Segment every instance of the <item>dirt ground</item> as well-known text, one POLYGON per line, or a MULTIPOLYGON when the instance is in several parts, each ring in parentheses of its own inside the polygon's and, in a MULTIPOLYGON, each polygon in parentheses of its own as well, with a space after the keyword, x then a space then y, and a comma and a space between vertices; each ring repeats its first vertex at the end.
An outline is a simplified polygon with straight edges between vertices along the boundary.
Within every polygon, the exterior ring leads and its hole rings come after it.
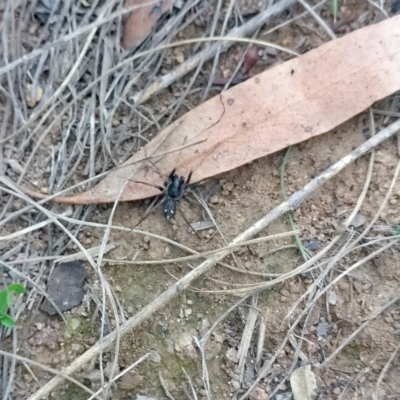
MULTIPOLYGON (((211 397, 215 399, 239 399, 256 380, 263 366, 274 360, 266 376, 260 378, 249 399, 294 399, 290 379, 293 369, 309 364, 315 374, 319 399, 400 399, 400 360, 399 356, 400 310, 398 301, 381 313, 379 309, 400 294, 400 249, 397 243, 350 272, 317 301, 293 331, 289 340, 285 339, 292 324, 316 294, 307 292, 322 274, 326 264, 319 264, 314 270, 286 280, 247 299, 219 322, 204 347, 211 397), (237 355, 252 308, 257 311, 257 319, 242 370, 238 364, 237 355), (327 364, 323 364, 351 334, 355 337, 327 364), (265 323, 261 353, 257 356, 260 331, 265 323)), ((224 312, 249 292, 245 289, 291 271, 304 262, 293 237, 288 237, 244 246, 208 272, 135 329, 125 334, 119 344, 117 372, 122 371, 148 353, 150 357, 112 384, 112 399, 207 399, 201 353, 192 338, 201 339, 224 312)), ((182 202, 179 208, 184 212, 171 221, 165 220, 159 207, 136 227, 148 234, 111 230, 109 241, 114 248, 106 253, 102 270, 118 301, 117 307, 125 320, 135 315, 201 262, 196 260, 157 265, 125 264, 125 261, 148 261, 185 257, 187 252, 150 234, 158 235, 200 252, 217 249, 224 246, 283 201, 280 184, 280 170, 286 150, 206 181, 200 188, 202 195, 211 195, 208 204, 223 237, 214 226, 196 234, 185 223, 203 220, 203 210, 199 204, 182 202)), ((371 153, 352 164, 330 180, 293 212, 295 227, 300 230, 300 238, 310 257, 315 255, 342 232, 342 240, 323 260, 334 258, 343 243, 359 234, 372 220, 384 200, 399 161, 398 138, 392 138, 375 149, 371 181, 354 228, 344 231, 343 224, 356 205, 368 175, 371 153)), ((18 320, 17 354, 58 370, 68 365, 95 344, 103 328, 106 335, 117 325, 108 302, 104 322, 101 318, 102 287, 98 276, 88 263, 84 263, 88 273, 85 285, 86 295, 82 305, 64 313, 66 325, 58 315, 50 316, 39 310, 40 293, 30 298, 18 320)), ((293 194, 369 138, 371 134, 369 112, 365 112, 328 133, 291 148, 285 172, 286 195, 293 194)), ((317 289, 321 290, 349 267, 384 245, 400 223, 400 187, 397 182, 388 203, 366 237, 366 242, 381 239, 377 244, 359 248, 339 258, 317 289)), ((326 39, 315 33, 316 24, 310 16, 269 35, 266 39, 304 52, 321 44, 326 39)), ((36 365, 17 363, 11 399, 27 399, 54 375, 36 365)), ((72 376, 95 392, 101 387, 101 367, 104 377, 109 378, 116 345, 102 353, 102 365, 97 357, 72 376)), ((11 256, 6 262, 27 256, 34 258, 43 256, 50 241, 56 242, 60 235, 56 228, 43 228, 22 239, 25 251, 11 256)), ((346 1, 342 6, 341 13, 347 17, 351 9, 352 24, 343 24, 339 35, 373 22, 379 17, 379 10, 364 2, 346 1)), ((131 229, 137 225, 151 202, 119 203, 111 223, 131 229)), ((185 90, 189 76, 145 104, 155 115, 159 115, 185 90)), ((107 225, 113 205, 74 207, 75 218, 107 225)), ((35 155, 35 166, 26 178, 45 188, 51 173, 45 160, 46 151, 35 155)), ((75 234, 86 249, 101 245, 105 229, 83 225, 75 234)), ((49 398, 85 400, 91 396, 72 383, 65 383, 50 393, 49 398)), ((33 264, 28 274, 41 288, 45 288, 51 271, 50 264, 33 264)), ((220 75, 230 75, 237 61, 239 47, 234 47, 222 57, 217 70, 220 75)), ((0 235, 5 236, 29 226, 31 217, 28 212, 2 226, 0 235)), ((262 237, 292 231, 288 216, 282 216, 262 232, 262 237)), ((271 55, 261 59, 250 72, 254 75, 285 59, 271 55)), ((178 116, 197 105, 201 95, 195 93, 187 96, 178 116)), ((195 88, 206 86, 212 63, 207 62, 195 88)), ((3 333, 0 349, 13 352, 13 336, 3 333)), ((122 105, 115 117, 115 126, 123 125, 128 112, 122 105)), ((19 244, 16 240, 0 243, 3 256, 19 244)), ((376 114, 377 131, 393 120, 376 114)), ((77 252, 77 245, 67 240, 63 255, 77 252)), ((374 106, 375 110, 387 110, 394 103, 389 99, 374 106)), ((128 140, 114 150, 115 159, 131 144, 128 140)), ((10 212, 24 208, 25 203, 21 200, 14 200, 10 212)), ((63 133, 63 126, 52 138, 52 143, 59 143, 63 133)), ((180 33, 182 39, 200 27, 191 27, 180 33)), ((243 10, 253 11, 254 3, 242 3, 243 10)), ((58 205, 58 214, 67 211, 72 206, 58 205)), ((174 50, 166 54, 173 60, 181 55, 174 50)), ((29 145, 24 152, 21 162, 29 156, 29 145)), ((328 19, 330 7, 320 14, 328 19)), ((16 181, 17 175, 7 171, 9 177, 16 181)), ((4 194, 4 207, 10 198, 4 194)), ((283 15, 275 24, 287 18, 283 15)))

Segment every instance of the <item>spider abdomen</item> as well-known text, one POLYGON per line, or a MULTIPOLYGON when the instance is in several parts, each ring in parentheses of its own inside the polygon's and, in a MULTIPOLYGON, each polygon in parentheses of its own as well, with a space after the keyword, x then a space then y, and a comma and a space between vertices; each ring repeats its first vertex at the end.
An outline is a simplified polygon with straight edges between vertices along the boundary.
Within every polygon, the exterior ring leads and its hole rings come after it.
POLYGON ((167 193, 170 198, 177 199, 181 197, 183 189, 183 185, 185 181, 184 178, 178 176, 178 175, 174 174, 170 177, 171 181, 169 185, 168 184, 167 193))
POLYGON ((173 198, 171 195, 170 197, 166 197, 163 206, 163 213, 165 218, 169 220, 175 216, 179 200, 178 198, 173 198))

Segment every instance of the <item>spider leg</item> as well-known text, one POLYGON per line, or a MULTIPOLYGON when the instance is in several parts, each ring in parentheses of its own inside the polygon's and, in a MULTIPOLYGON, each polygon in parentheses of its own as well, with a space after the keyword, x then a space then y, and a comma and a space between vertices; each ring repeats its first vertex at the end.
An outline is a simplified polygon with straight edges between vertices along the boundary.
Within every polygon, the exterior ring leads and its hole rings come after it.
POLYGON ((193 172, 193 170, 191 170, 190 173, 189 173, 187 178, 185 182, 186 185, 189 186, 193 172))
POLYGON ((158 185, 149 184, 149 183, 143 181, 139 181, 128 179, 132 182, 138 183, 148 186, 156 188, 162 192, 166 191, 164 190, 166 189, 158 185))
POLYGON ((181 209, 178 209, 178 211, 179 211, 183 218, 186 223, 190 228, 196 235, 196 237, 197 235, 200 239, 201 237, 198 233, 191 225, 188 221, 183 212, 181 209))
POLYGON ((165 201, 165 197, 160 199, 156 205, 157 198, 156 196, 155 200, 152 205, 148 208, 144 215, 132 229, 132 230, 137 228, 145 219, 165 201))
POLYGON ((171 172, 168 177, 169 181, 173 180, 176 174, 176 169, 175 166, 171 172))

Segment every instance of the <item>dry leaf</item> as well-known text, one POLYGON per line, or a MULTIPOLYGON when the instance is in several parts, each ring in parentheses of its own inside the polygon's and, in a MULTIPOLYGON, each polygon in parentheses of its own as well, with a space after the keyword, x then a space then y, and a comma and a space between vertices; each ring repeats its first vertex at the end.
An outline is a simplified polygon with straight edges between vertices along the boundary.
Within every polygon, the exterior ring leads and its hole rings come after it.
POLYGON ((161 193, 153 187, 129 181, 129 179, 162 185, 162 180, 152 164, 146 159, 150 155, 161 155, 151 160, 165 177, 176 167, 178 174, 186 176, 194 168, 192 183, 233 169, 257 159, 331 130, 369 107, 375 102, 392 94, 400 89, 400 15, 375 25, 369 26, 327 43, 299 57, 272 68, 213 98, 186 114, 163 131, 120 168, 112 172, 94 188, 84 193, 68 198, 57 198, 59 202, 79 204, 109 202, 115 201, 124 186, 120 201, 142 199, 161 193), (181 151, 164 155, 185 144, 197 143, 181 151))
POLYGON ((125 23, 122 41, 122 45, 126 50, 133 49, 141 44, 144 40, 151 32, 158 20, 164 13, 172 8, 176 0, 126 0, 125 5, 124 3, 125 8, 131 7, 136 5, 138 8, 134 10, 125 23))
POLYGON ((315 375, 312 371, 310 365, 309 365, 295 369, 290 378, 290 382, 294 398, 294 400, 313 400, 317 392, 317 387, 315 375))
POLYGON ((244 75, 248 74, 250 70, 254 67, 259 58, 259 47, 256 45, 252 45, 248 51, 245 56, 243 65, 242 72, 244 75))

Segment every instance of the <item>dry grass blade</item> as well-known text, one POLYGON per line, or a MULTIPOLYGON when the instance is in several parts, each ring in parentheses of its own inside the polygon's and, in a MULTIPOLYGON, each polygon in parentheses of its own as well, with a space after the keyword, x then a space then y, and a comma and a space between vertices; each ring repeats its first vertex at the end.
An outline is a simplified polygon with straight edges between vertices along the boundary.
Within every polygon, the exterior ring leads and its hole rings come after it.
POLYGON ((257 307, 257 296, 253 296, 250 309, 246 318, 246 323, 243 331, 241 340, 239 345, 237 354, 239 377, 240 381, 243 385, 244 380, 245 366, 247 356, 249 351, 252 338, 255 327, 256 322, 259 312, 256 307, 257 307))
MULTIPOLYGON (((153 170, 169 173, 168 159, 177 159, 177 172, 187 177, 185 153, 202 154, 207 145, 212 149, 204 159, 211 172, 218 170, 213 163, 221 149, 213 146, 213 137, 222 139, 222 119, 233 124, 224 95, 215 96, 216 124, 212 116, 203 128, 200 122, 190 125, 190 112, 209 98, 226 90, 229 86, 268 69, 279 70, 279 64, 299 65, 299 55, 343 33, 331 20, 331 4, 325 0, 315 4, 285 0, 260 4, 230 0, 186 0, 161 18, 136 52, 123 51, 121 44, 125 17, 138 7, 126 7, 121 0, 64 2, 58 0, 6 1, 0 7, 1 46, 0 55, 0 249, 1 287, 17 282, 27 287, 26 295, 16 297, 8 312, 17 324, 15 329, 1 327, 1 398, 18 397, 31 400, 63 395, 66 383, 89 399, 123 398, 132 378, 144 377, 143 388, 157 381, 156 370, 144 364, 141 349, 159 347, 151 362, 157 362, 159 357, 170 367, 158 376, 167 398, 214 398, 238 364, 231 358, 222 356, 227 346, 237 348, 242 332, 232 311, 250 310, 239 349, 242 388, 248 389, 256 378, 259 387, 250 396, 262 393, 273 398, 300 362, 315 363, 314 351, 322 351, 323 357, 337 357, 312 336, 315 309, 334 324, 343 294, 341 288, 349 282, 350 314, 381 306, 377 292, 383 284, 370 279, 371 263, 389 260, 398 252, 399 237, 392 216, 398 196, 396 182, 400 169, 389 142, 371 156, 368 174, 363 159, 343 172, 343 168, 376 147, 400 129, 400 120, 357 148, 365 139, 357 130, 332 151, 331 134, 308 141, 291 153, 294 163, 301 161, 300 151, 321 145, 329 156, 311 152, 293 176, 288 164, 287 184, 293 196, 276 208, 275 186, 277 154, 222 176, 210 206, 218 223, 196 237, 187 232, 180 217, 171 223, 152 215, 142 223, 143 230, 131 229, 140 218, 142 205, 124 203, 120 188, 135 170, 144 173, 143 181, 161 184, 153 170), (82 346, 73 347, 75 338, 64 336, 61 349, 48 359, 53 369, 37 364, 49 350, 38 343, 48 331, 59 337, 71 327, 68 315, 36 317, 55 264, 78 258, 94 270, 86 279, 87 294, 82 304, 70 312, 75 320, 87 321, 90 339, 82 332, 82 346), (310 250, 310 260, 294 269, 296 252, 289 250, 292 234, 278 218, 289 210, 294 210, 341 170, 335 181, 346 180, 349 172, 357 171, 353 196, 333 196, 328 184, 294 214, 304 237, 316 236, 321 249, 310 250), (199 349, 198 375, 180 370, 183 360, 170 361, 161 342, 152 343, 151 334, 142 336, 143 330, 155 331, 166 314, 162 332, 164 340, 193 340, 199 349), (55 197, 76 196, 91 189, 112 171, 121 171, 121 181, 108 205, 55 205, 55 197), (186 136, 185 128, 194 134, 183 139, 172 134, 157 148, 151 149, 147 144, 164 140, 163 132, 174 126, 186 136), (324 214, 316 215, 321 198, 329 192, 336 208, 325 202, 324 214), (356 147, 353 152, 298 191, 312 177, 356 147), (134 327, 136 339, 129 353, 122 353, 134 327), (252 67, 242 65, 249 47, 253 45, 252 67), (229 374, 217 381, 211 376, 216 366, 229 374), (366 220, 364 231, 350 225, 361 215, 366 220), (394 175, 391 185, 389 172, 381 182, 376 179, 383 166, 394 175), (221 260, 234 254, 240 267, 229 266, 221 260), (349 213, 351 201, 365 184, 353 213, 349 213), (76 382, 94 378, 89 390, 76 382), (174 316, 174 303, 182 301, 181 314, 174 316), (378 191, 381 195, 372 210, 366 211, 378 191), (226 245, 216 232, 220 227, 227 234, 226 245), (278 286, 281 296, 261 291, 278 286), (360 284, 366 293, 361 304, 358 291, 360 284), (316 225, 333 222, 328 232, 316 225), (197 331, 192 329, 192 318, 199 318, 197 331), (317 206, 303 219, 311 202, 317 206), (29 185, 30 191, 19 191, 19 185, 29 185), (256 312, 254 300, 258 295, 260 311, 256 312), (182 385, 176 384, 176 376, 183 376, 182 385), (330 302, 330 291, 339 303, 330 302), (82 373, 84 365, 94 374, 82 373), (36 202, 26 197, 39 194, 36 202), (137 152, 137 161, 129 159, 137 152), (284 349, 286 359, 279 358, 284 349)), ((370 388, 377 396, 388 387, 400 348, 395 343, 392 356, 377 358, 356 376, 346 371, 347 384, 340 397, 344 398, 359 388, 362 375, 377 373, 370 388)), ((384 103, 370 111, 372 133, 399 117, 400 96, 392 96, 388 112, 384 103)), ((390 16, 389 6, 376 3, 364 7, 372 16, 357 15, 346 29, 373 24, 377 9, 390 16)), ((355 337, 347 327, 340 330, 343 346, 355 337)), ((376 270, 384 279, 392 271, 387 262, 376 270)), ((400 297, 391 279, 386 286, 393 300, 400 297)), ((307 86, 312 92, 325 84, 317 79, 307 86)), ((306 125, 316 126, 308 113, 300 113, 306 125)), ((198 211, 192 208, 185 213, 189 222, 198 211)), ((199 181, 202 167, 197 167, 192 183, 199 181)), ((254 87, 243 90, 261 99, 254 87)), ((323 373, 333 372, 335 366, 328 363, 323 373)), ((252 118, 248 131, 260 125, 252 118)), ((239 126, 252 110, 232 125, 239 126)), ((327 101, 330 117, 334 102, 327 101)), ((228 150, 226 158, 236 158, 228 150)))
POLYGON ((207 397, 208 400, 211 400, 212 397, 211 393, 211 389, 207 365, 205 351, 204 346, 201 345, 200 342, 197 337, 193 337, 193 339, 199 350, 201 355, 202 365, 202 379, 204 387, 206 391, 207 397))
MULTIPOLYGON (((143 91, 136 94, 133 99, 134 103, 147 101, 152 96, 161 90, 175 82, 196 67, 199 63, 212 57, 219 51, 222 52, 227 50, 230 45, 227 41, 222 45, 219 43, 215 43, 207 49, 197 54, 183 64, 172 72, 166 75, 161 79, 155 82, 143 91)), ((281 0, 281 1, 273 5, 243 25, 234 29, 229 32, 229 35, 224 38, 220 38, 234 41, 241 38, 248 36, 275 16, 279 14, 295 2, 292 0, 281 0)))
MULTIPOLYGON (((261 366, 261 361, 265 342, 266 334, 266 329, 267 327, 265 322, 266 318, 262 314, 259 319, 260 320, 259 327, 256 358, 256 367, 258 370, 261 366)), ((267 316, 268 314, 268 308, 267 310, 267 316)))
MULTIPOLYGON (((107 387, 119 379, 131 370, 147 359, 150 355, 150 353, 147 353, 142 357, 134 363, 112 378, 112 380, 110 377, 110 382, 108 382, 107 387)), ((98 396, 106 387, 103 387, 100 389, 89 398, 86 400, 92 400, 98 396)))

